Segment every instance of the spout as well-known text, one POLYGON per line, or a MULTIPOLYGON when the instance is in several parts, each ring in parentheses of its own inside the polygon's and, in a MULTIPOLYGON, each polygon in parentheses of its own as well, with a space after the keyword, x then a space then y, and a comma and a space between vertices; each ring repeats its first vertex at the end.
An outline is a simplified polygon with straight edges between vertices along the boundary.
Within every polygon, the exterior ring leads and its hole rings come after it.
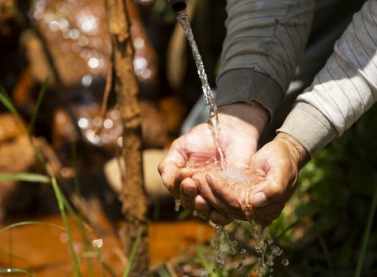
POLYGON ((180 12, 186 9, 186 1, 184 0, 170 0, 170 5, 173 11, 177 13, 178 12, 180 12))

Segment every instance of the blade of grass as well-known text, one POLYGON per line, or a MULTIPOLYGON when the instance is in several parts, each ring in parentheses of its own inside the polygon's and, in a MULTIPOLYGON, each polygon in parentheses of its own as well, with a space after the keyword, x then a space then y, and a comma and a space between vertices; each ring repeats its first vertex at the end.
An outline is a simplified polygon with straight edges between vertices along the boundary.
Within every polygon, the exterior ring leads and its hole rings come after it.
POLYGON ((65 210, 64 199, 63 201, 62 195, 63 195, 57 183, 55 178, 53 176, 52 181, 52 185, 57 199, 58 205, 61 215, 65 228, 65 230, 69 239, 69 245, 71 252, 72 257, 74 261, 75 268, 75 272, 78 276, 82 277, 79 267, 79 261, 76 255, 76 253, 74 247, 70 228, 68 222, 65 210))
POLYGON ((161 205, 159 201, 157 200, 154 206, 153 213, 153 222, 158 222, 159 218, 160 220, 160 215, 161 205))
POLYGON ((0 228, 0 233, 1 233, 7 230, 17 227, 28 225, 43 225, 57 228, 65 231, 65 228, 59 225, 51 223, 46 222, 34 221, 22 221, 24 222, 20 222, 8 225, 5 227, 1 229, 0 228))
POLYGON ((178 220, 182 220, 186 218, 191 212, 190 210, 184 209, 178 216, 178 220))
POLYGON ((273 239, 278 240, 285 235, 285 233, 293 228, 299 223, 301 219, 299 219, 297 220, 286 227, 279 235, 275 236, 275 238, 273 239))
MULTIPOLYGON (((375 189, 371 206, 370 208, 366 226, 359 255, 355 272, 355 277, 360 277, 364 260, 365 254, 369 239, 371 229, 375 213, 377 206, 377 186, 375 186, 375 189)), ((377 179, 376 175, 375 174, 375 179, 377 179)))
POLYGON ((19 273, 28 274, 26 275, 31 276, 31 273, 29 271, 21 269, 15 268, 8 268, 6 269, 0 269, 0 274, 3 273, 8 273, 6 274, 13 273, 19 273))
POLYGON ((128 277, 129 274, 131 270, 134 257, 135 257, 137 249, 139 245, 142 234, 142 228, 140 227, 138 231, 138 234, 136 238, 135 242, 131 251, 130 257, 129 257, 127 265, 123 275, 123 277, 128 277))
POLYGON ((1 173, 0 176, 0 181, 12 180, 25 181, 30 182, 47 183, 51 183, 51 178, 47 176, 39 174, 31 173, 4 173, 6 174, 1 173))
POLYGON ((171 277, 171 276, 168 271, 165 267, 166 266, 161 266, 163 267, 159 267, 157 270, 158 273, 160 277, 171 277))
MULTIPOLYGON (((77 162, 77 149, 75 141, 72 141, 71 146, 71 157, 72 167, 74 171, 74 178, 73 176, 75 194, 77 195, 79 202, 78 210, 79 214, 79 218, 83 221, 84 217, 82 206, 82 198, 80 184, 78 177, 77 162)), ((87 259, 84 260, 86 260, 88 268, 88 276, 94 276, 93 266, 92 263, 91 259, 87 259)), ((84 244, 86 252, 90 250, 90 246, 88 242, 88 240, 84 239, 85 243, 84 244)), ((103 265, 102 267, 104 272, 105 272, 103 265)))
POLYGON ((24 134, 28 136, 30 143, 33 148, 35 154, 42 166, 45 166, 45 161, 43 157, 38 149, 34 144, 33 140, 29 132, 28 131, 26 126, 17 110, 13 104, 12 101, 1 84, 0 85, 0 102, 2 102, 5 107, 15 116, 24 134))
MULTIPOLYGON (((198 246, 196 250, 198 256, 203 266, 208 273, 208 276, 213 277, 219 276, 216 274, 218 273, 213 273, 213 268, 215 268, 215 265, 213 265, 213 266, 209 264, 204 254, 203 248, 202 246, 198 246)), ((221 273, 220 274, 221 276, 221 273)))
POLYGON ((42 87, 39 92, 38 96, 33 113, 31 119, 29 123, 29 137, 31 137, 34 130, 34 128, 37 116, 42 102, 44 98, 47 87, 52 74, 51 71, 50 71, 47 76, 46 79, 43 84, 42 87))
POLYGON ((20 125, 20 127, 25 134, 29 134, 28 133, 27 129, 24 123, 16 109, 13 104, 10 98, 5 90, 1 84, 0 86, 0 102, 2 102, 5 107, 16 117, 16 119, 20 125))
MULTIPOLYGON (((78 228, 84 240, 85 245, 91 245, 91 241, 88 237, 85 230, 84 225, 83 225, 70 204, 64 194, 59 195, 62 199, 65 207, 73 220, 75 224, 78 228)), ((96 248, 94 248, 97 254, 97 257, 100 261, 102 267, 107 270, 107 271, 112 277, 116 277, 116 275, 113 271, 106 263, 104 260, 102 255, 99 249, 95 247, 96 248)))
POLYGON ((317 233, 318 238, 322 249, 325 255, 327 264, 328 264, 330 276, 333 276, 333 268, 331 259, 330 254, 330 253, 327 246, 325 241, 320 233, 317 233))

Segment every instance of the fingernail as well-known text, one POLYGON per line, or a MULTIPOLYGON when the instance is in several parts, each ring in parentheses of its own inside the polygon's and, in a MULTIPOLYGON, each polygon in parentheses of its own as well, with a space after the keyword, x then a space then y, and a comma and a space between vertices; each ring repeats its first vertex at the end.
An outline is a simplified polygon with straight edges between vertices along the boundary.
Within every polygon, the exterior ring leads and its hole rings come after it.
POLYGON ((253 195, 252 196, 251 202, 252 206, 259 207, 261 207, 265 205, 267 201, 267 197, 266 196, 263 192, 259 192, 253 195))

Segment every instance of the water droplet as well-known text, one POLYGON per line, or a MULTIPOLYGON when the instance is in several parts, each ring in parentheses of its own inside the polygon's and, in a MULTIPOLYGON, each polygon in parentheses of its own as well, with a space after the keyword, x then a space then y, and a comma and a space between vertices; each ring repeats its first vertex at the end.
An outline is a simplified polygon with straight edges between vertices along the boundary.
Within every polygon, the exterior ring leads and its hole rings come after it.
POLYGON ((274 264, 275 263, 271 260, 268 260, 266 264, 270 267, 272 267, 274 264))
POLYGON ((146 59, 142 57, 138 57, 133 60, 133 62, 134 68, 136 73, 139 74, 144 70, 147 68, 148 63, 146 59))
POLYGON ((89 130, 86 131, 85 135, 89 142, 90 142, 95 145, 99 143, 100 139, 98 135, 96 135, 94 130, 89 129, 89 130))
POLYGON ((187 273, 191 272, 192 268, 190 265, 187 264, 183 266, 183 270, 186 274, 187 273))
POLYGON ((78 38, 80 34, 80 32, 76 29, 72 29, 68 31, 68 34, 69 38, 73 39, 74 40, 78 39, 78 38))
POLYGON ((197 216, 197 212, 194 210, 192 214, 192 215, 196 217, 197 216))
POLYGON ((103 245, 103 240, 101 239, 96 239, 92 241, 93 246, 99 248, 101 248, 103 245))
POLYGON ((259 263, 259 268, 262 270, 268 270, 268 268, 266 264, 265 263, 261 263, 260 265, 259 263))
POLYGON ((78 24, 80 28, 83 32, 88 33, 94 35, 98 32, 98 19, 94 16, 90 14, 84 13, 82 12, 78 17, 78 24))
POLYGON ((61 18, 58 23, 59 23, 59 28, 61 31, 66 30, 69 26, 69 21, 65 18, 61 18))
POLYGON ((141 48, 143 47, 145 43, 144 44, 144 39, 140 37, 136 37, 133 42, 136 49, 137 48, 141 48))
POLYGON ((91 85, 93 79, 91 75, 87 74, 83 76, 81 82, 82 86, 87 87, 91 85))
POLYGON ((120 117, 120 112, 117 110, 112 110, 110 116, 113 120, 119 119, 120 117))
POLYGON ((54 20, 55 21, 51 21, 49 24, 49 29, 53 32, 55 32, 59 30, 59 24, 58 22, 54 20))
POLYGON ((89 123, 88 119, 86 118, 80 118, 78 121, 78 126, 83 129, 88 127, 89 123))
POLYGON ((201 277, 208 277, 208 274, 207 269, 206 271, 205 269, 201 271, 200 276, 201 277))
POLYGON ((259 246, 255 246, 255 250, 258 254, 262 254, 264 250, 262 250, 264 249, 259 246))
POLYGON ((180 200, 176 199, 175 202, 175 208, 174 209, 175 211, 179 211, 181 204, 180 200))
POLYGON ((89 39, 85 36, 80 36, 78 39, 78 44, 82 47, 84 47, 88 45, 89 41, 89 39))
POLYGON ((147 67, 144 71, 143 69, 140 75, 142 78, 147 79, 151 77, 152 73, 153 72, 149 69, 147 67))
POLYGON ((99 60, 96 58, 93 57, 89 59, 88 64, 90 68, 94 69, 98 67, 99 65, 99 60))
POLYGON ((288 259, 283 259, 282 261, 282 265, 287 266, 289 265, 289 263, 288 259))
POLYGON ((111 129, 113 126, 113 121, 110 119, 106 119, 103 124, 106 129, 111 129))
POLYGON ((245 254, 246 253, 246 249, 241 249, 240 252, 240 254, 245 254))

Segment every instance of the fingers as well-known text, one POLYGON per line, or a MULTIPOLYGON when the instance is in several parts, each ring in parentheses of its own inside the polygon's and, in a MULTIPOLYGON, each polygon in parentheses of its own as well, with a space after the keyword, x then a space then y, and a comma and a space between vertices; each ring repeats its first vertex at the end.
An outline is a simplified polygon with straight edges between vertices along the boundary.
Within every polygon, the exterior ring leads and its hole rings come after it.
POLYGON ((186 168, 179 168, 174 162, 168 161, 163 161, 159 166, 159 170, 161 175, 162 181, 165 186, 169 191, 175 199, 180 199, 180 190, 181 184, 183 180, 192 176, 194 172, 190 169, 186 168))
POLYGON ((212 209, 211 210, 209 216, 210 221, 213 223, 217 225, 221 225, 223 226, 228 224, 232 222, 233 220, 231 217, 225 216, 217 211, 218 210, 212 209))
POLYGON ((252 209, 248 217, 248 221, 253 220, 264 227, 268 227, 272 222, 273 220, 277 219, 280 215, 284 207, 284 203, 279 202, 275 202, 275 203, 270 204, 261 208, 255 207, 252 209))
POLYGON ((211 207, 205 199, 199 195, 198 194, 195 198, 194 205, 194 210, 197 214, 200 217, 207 220, 209 219, 211 222, 217 225, 226 225, 232 222, 233 220, 232 218, 228 216, 223 214, 211 207))
POLYGON ((297 182, 297 177, 293 176, 289 177, 285 176, 281 179, 281 175, 285 175, 287 174, 280 174, 279 172, 280 176, 272 177, 268 175, 267 179, 272 179, 257 184, 257 185, 252 188, 249 194, 248 204, 255 208, 260 208, 279 201, 284 201, 288 200, 293 193, 297 182))
POLYGON ((198 189, 196 183, 190 178, 185 178, 180 185, 180 198, 181 204, 187 209, 193 211, 195 206, 195 198, 198 194, 198 189))
MULTIPOLYGON (((212 188, 212 181, 209 177, 206 172, 205 172, 194 174, 192 178, 195 182, 198 188, 200 194, 207 203, 212 207, 218 211, 223 215, 228 216, 229 212, 225 202, 224 204, 219 198, 217 198, 214 194, 212 188)), ((217 186, 221 187, 225 185, 224 180, 220 178, 216 180, 218 181, 216 185, 217 186)))
POLYGON ((282 198, 283 195, 285 191, 286 184, 278 183, 272 180, 270 181, 266 181, 258 184, 253 188, 252 189, 250 194, 249 195, 249 202, 252 207, 262 207, 272 203, 282 198))
POLYGON ((182 182, 181 197, 181 203, 186 209, 190 210, 195 211, 196 215, 206 220, 210 219, 209 220, 218 225, 226 225, 232 222, 232 218, 225 215, 212 208, 204 198, 200 195, 198 195, 198 191, 195 182, 191 179, 186 179, 182 182))

